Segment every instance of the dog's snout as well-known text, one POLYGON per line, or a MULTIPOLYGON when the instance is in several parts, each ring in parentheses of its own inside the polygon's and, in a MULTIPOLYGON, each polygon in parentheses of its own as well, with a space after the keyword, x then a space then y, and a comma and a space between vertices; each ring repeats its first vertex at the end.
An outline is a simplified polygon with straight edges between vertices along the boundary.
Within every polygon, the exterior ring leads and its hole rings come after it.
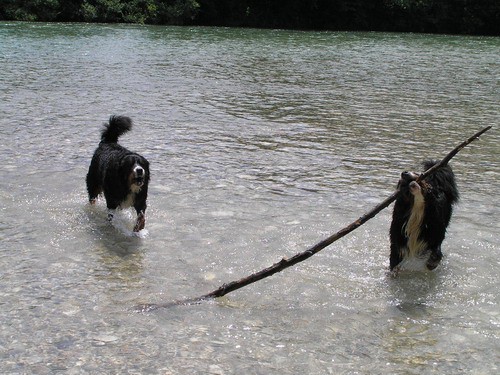
POLYGON ((406 171, 405 171, 401 173, 401 180, 408 182, 416 180, 419 176, 419 174, 414 172, 406 171))
POLYGON ((138 166, 134 168, 134 171, 137 177, 142 177, 144 174, 144 169, 142 167, 138 166))

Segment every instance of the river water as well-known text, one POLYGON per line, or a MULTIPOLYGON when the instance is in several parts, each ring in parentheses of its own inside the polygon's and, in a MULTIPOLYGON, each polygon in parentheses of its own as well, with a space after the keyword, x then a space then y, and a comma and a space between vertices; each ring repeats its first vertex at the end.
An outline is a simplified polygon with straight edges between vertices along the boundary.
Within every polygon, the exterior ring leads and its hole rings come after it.
POLYGON ((500 366, 499 252, 500 140, 500 38, 367 33, 347 33, 112 25, 0 23, 0 120, 2 177, 0 181, 0 373, 13 374, 497 374, 500 366), (416 169, 424 158, 441 158, 456 145, 489 124, 494 128, 451 160, 461 195, 443 246, 444 260, 434 273, 404 273, 395 278, 388 276, 390 208, 310 259, 280 273, 217 300, 196 305, 171 307, 142 314, 133 308, 140 303, 161 303, 198 296, 303 251, 358 218, 392 193, 401 170, 416 169), (150 159, 152 173, 145 230, 132 237, 133 214, 125 210, 110 225, 103 200, 91 208, 86 201, 85 176, 93 152, 98 143, 100 127, 112 113, 132 116, 135 127, 120 143, 150 159))

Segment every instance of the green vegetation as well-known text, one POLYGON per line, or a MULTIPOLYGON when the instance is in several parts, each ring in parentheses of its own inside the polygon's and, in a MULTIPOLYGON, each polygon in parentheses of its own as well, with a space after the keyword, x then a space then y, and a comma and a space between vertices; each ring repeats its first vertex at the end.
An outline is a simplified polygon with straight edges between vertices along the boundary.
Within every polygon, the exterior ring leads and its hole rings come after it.
POLYGON ((66 21, 93 22, 114 23, 118 22, 133 23, 174 24, 182 24, 188 21, 192 22, 199 9, 199 3, 195 0, 2 0, 0 4, 0 19, 9 20, 34 21, 66 21))
POLYGON ((417 32, 466 34, 500 35, 500 1, 496 0, 0 0, 0 19, 7 20, 40 21, 117 22, 152 24, 199 25, 334 30, 412 31, 417 32))

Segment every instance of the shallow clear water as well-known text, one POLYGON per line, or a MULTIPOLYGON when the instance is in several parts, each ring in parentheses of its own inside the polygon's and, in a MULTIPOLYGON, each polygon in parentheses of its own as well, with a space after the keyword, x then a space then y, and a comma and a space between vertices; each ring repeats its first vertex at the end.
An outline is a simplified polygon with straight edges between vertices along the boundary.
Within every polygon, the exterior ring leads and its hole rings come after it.
POLYGON ((170 374, 449 374, 454 373, 497 374, 500 366, 499 254, 500 138, 500 39, 402 34, 305 32, 109 25, 4 23, 0 25, 0 120, 2 175, 0 182, 0 371, 11 374, 95 373, 170 374), (401 170, 415 168, 423 158, 441 158, 456 145, 489 124, 495 127, 452 159, 461 195, 443 249, 446 258, 435 273, 387 276, 390 209, 305 262, 213 302, 162 309, 144 315, 133 310, 138 303, 158 303, 198 296, 302 251, 358 218, 392 193, 401 170), (137 238, 130 235, 134 215, 126 211, 109 225, 103 200, 95 207, 88 206, 84 181, 91 156, 98 142, 100 126, 112 114, 127 114, 135 120, 135 129, 120 142, 150 159, 152 172, 146 228, 137 238))

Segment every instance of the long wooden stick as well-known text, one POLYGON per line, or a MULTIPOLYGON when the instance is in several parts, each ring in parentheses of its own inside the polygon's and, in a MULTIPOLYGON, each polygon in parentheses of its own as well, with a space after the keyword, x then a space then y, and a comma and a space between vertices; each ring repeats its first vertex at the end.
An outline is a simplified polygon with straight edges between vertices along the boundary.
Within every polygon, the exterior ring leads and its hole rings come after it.
MULTIPOLYGON (((164 308, 179 305, 186 305, 200 303, 200 302, 220 297, 270 276, 307 259, 359 227, 375 216, 381 211, 392 203, 398 197, 399 191, 398 189, 382 202, 358 219, 336 233, 325 239, 303 252, 297 254, 290 258, 284 258, 271 266, 260 271, 252 274, 239 280, 224 284, 217 289, 207 294, 194 298, 179 300, 161 304, 145 304, 137 306, 136 310, 142 312, 148 312, 160 308, 164 308)), ((433 173, 438 169, 446 165, 456 154, 492 127, 488 126, 471 137, 456 147, 439 162, 421 174, 417 180, 421 180, 433 173)))

